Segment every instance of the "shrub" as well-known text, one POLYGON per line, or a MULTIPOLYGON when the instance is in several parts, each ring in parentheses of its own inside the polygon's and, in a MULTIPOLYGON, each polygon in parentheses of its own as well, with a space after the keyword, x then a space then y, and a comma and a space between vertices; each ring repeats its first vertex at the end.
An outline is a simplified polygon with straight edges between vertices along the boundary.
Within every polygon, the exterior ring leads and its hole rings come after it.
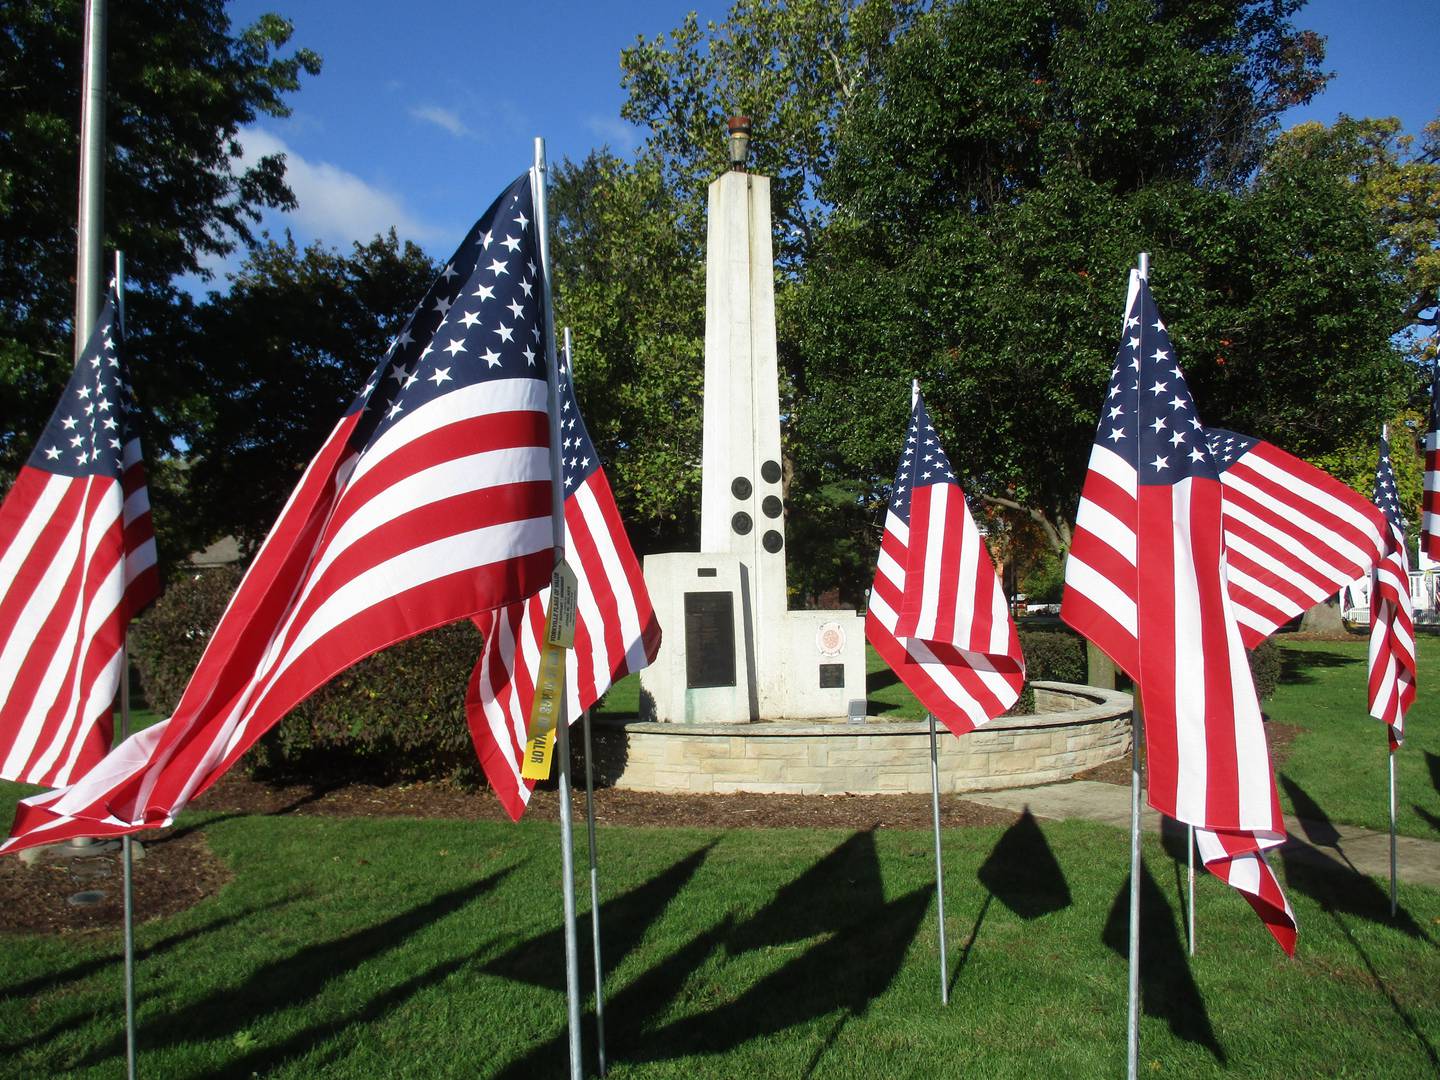
MULTIPOLYGON (((480 650, 481 637, 471 622, 465 621, 433 630, 390 647, 340 673, 284 717, 244 758, 250 773, 271 776, 303 774, 306 778, 359 776, 381 782, 406 779, 443 778, 472 782, 481 776, 465 723, 464 700, 469 677, 480 650)), ((164 595, 136 625, 132 638, 136 662, 146 693, 158 712, 172 712, 240 576, 237 570, 222 567, 171 583, 164 595)))
POLYGON ((1258 697, 1262 702, 1270 697, 1280 680, 1282 669, 1280 650, 1273 640, 1267 639, 1249 652, 1248 658, 1258 697))
POLYGON ((1026 663, 1027 679, 1031 681, 1040 680, 1056 681, 1085 684, 1088 676, 1087 652, 1084 640, 1076 634, 1063 630, 1022 630, 1018 631, 1021 647, 1026 663))

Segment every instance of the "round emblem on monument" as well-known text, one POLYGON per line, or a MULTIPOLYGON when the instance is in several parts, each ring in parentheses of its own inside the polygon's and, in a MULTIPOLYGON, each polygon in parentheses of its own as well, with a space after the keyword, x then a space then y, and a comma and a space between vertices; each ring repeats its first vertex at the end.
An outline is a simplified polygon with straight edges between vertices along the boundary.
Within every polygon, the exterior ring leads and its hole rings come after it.
POLYGON ((734 514, 732 518, 732 528, 739 535, 743 536, 748 534, 751 530, 753 525, 752 520, 749 514, 742 511, 734 514))
POLYGON ((780 517, 783 507, 781 499, 773 494, 765 497, 762 503, 762 509, 764 514, 770 518, 776 518, 780 517))
POLYGON ((762 464, 761 471, 762 478, 768 483, 778 483, 781 479, 782 473, 780 464, 773 460, 767 460, 762 464))
POLYGON ((762 544, 765 550, 770 553, 777 553, 783 548, 783 538, 779 532, 774 530, 769 530, 763 535, 762 544))
POLYGON ((732 482, 731 488, 733 496, 737 499, 742 500, 748 499, 751 495, 753 490, 752 484, 748 478, 741 476, 737 476, 732 482))
POLYGON ((844 650, 846 643, 846 635, 844 630, 838 622, 831 621, 821 625, 817 632, 816 639, 817 650, 824 656, 831 657, 840 655, 844 650))

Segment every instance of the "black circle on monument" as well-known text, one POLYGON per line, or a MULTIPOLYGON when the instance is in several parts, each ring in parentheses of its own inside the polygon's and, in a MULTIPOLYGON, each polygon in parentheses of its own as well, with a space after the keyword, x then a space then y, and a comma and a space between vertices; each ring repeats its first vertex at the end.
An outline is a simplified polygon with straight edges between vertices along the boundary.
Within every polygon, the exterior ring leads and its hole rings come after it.
POLYGON ((766 551, 770 553, 777 553, 783 548, 783 538, 779 532, 775 530, 769 530, 764 535, 762 539, 762 544, 766 551))
POLYGON ((764 462, 761 467, 761 475, 764 481, 768 483, 778 483, 781 479, 782 473, 780 464, 772 459, 764 462))
POLYGON ((742 511, 734 514, 732 518, 732 528, 737 534, 742 536, 746 535, 751 531, 753 523, 749 514, 742 511))
POLYGON ((731 488, 733 496, 737 499, 744 500, 749 498, 753 490, 752 484, 748 478, 741 476, 737 476, 732 482, 731 488))
POLYGON ((761 504, 763 513, 771 519, 780 517, 783 507, 781 499, 773 494, 765 497, 761 504))

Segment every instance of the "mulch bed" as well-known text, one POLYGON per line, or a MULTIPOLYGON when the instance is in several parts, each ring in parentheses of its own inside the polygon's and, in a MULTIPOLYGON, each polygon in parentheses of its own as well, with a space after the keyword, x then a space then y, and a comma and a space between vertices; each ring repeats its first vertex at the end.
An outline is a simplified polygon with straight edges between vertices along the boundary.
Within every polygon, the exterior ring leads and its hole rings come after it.
MULTIPOLYGON (((705 829, 794 827, 866 830, 884 828, 929 829, 933 820, 930 795, 822 796, 741 794, 725 795, 654 794, 603 788, 595 792, 596 823, 634 827, 685 826, 705 829)), ((429 782, 384 786, 356 783, 329 786, 304 783, 270 784, 232 773, 190 804, 191 810, 250 815, 414 817, 438 819, 508 821, 508 817, 489 791, 465 791, 446 784, 429 782)), ((16 856, 0 858, 0 932, 65 933, 119 929, 123 917, 119 850, 91 856, 26 865, 16 856), (107 897, 96 906, 76 907, 67 898, 87 890, 103 890, 107 897)), ((231 879, 230 871, 209 851, 203 828, 191 829, 183 817, 176 827, 137 834, 145 855, 134 863, 135 919, 139 922, 179 912, 213 893, 231 879)), ((950 796, 941 797, 941 823, 946 827, 1006 825, 1017 815, 950 796)), ((556 790, 538 790, 525 817, 557 822, 560 802, 556 790)), ((584 828, 584 791, 576 793, 571 804, 578 828, 584 828)))
MULTIPOLYGON (((1277 770, 1283 765, 1295 740, 1303 729, 1298 726, 1266 721, 1265 727, 1266 736, 1270 752, 1272 769, 1277 770)), ((1131 762, 1128 755, 1075 774, 1074 780, 1089 780, 1127 786, 1131 783, 1131 762)), ((1143 769, 1145 757, 1143 742, 1140 756, 1143 769)))

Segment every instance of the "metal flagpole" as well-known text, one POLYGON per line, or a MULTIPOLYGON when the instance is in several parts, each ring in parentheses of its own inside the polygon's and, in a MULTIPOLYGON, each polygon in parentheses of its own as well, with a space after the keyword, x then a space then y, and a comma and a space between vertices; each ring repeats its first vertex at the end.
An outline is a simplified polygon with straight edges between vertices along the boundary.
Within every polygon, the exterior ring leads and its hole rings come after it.
MULTIPOLYGON (((571 1080, 580 1080, 583 1074, 580 1041, 580 1015, 578 953, 576 929, 568 703, 568 691, 562 686, 558 701, 556 739, 560 809, 564 932, 570 1068, 571 1080)), ((552 526, 557 568, 565 559, 565 534, 560 437, 558 425, 558 370, 554 334, 546 201, 547 178, 544 139, 537 137, 534 142, 534 189, 536 222, 541 251, 543 297, 546 321, 545 345, 548 371, 552 484, 552 526)))
MULTIPOLYGON (((583 734, 585 766, 586 815, 588 844, 593 960, 594 971, 598 1069, 600 1076, 607 1075, 605 1040, 603 982, 599 909, 598 866, 594 803, 593 758, 589 709, 582 711, 581 719, 583 734)), ((573 389, 574 369, 571 330, 567 325, 564 329, 564 354, 573 389)))
POLYGON ((599 1073, 603 1078, 607 1073, 605 1038, 603 985, 600 934, 597 851, 593 791, 593 775, 590 712, 587 708, 582 714, 585 760, 586 803, 589 856, 591 913, 595 994, 595 1008, 599 1073))
POLYGON ((85 12, 84 53, 81 100, 80 190, 77 227, 76 300, 74 324, 74 358, 78 360, 87 342, 99 308, 99 295, 102 282, 104 135, 106 74, 105 51, 107 14, 106 0, 87 0, 85 12))
POLYGON ((936 724, 933 713, 927 713, 929 725, 932 789, 932 805, 936 874, 936 888, 939 930, 940 982, 942 1004, 948 1005, 948 955, 946 943, 942 855, 941 843, 936 724))
POLYGON ((1390 826, 1390 913, 1393 918, 1397 913, 1397 856, 1396 811, 1397 802, 1396 779, 1395 752, 1389 745, 1389 727, 1387 724, 1386 732, 1389 766, 1389 804, 1390 826))
MULTIPOLYGON (((137 1046, 135 1016, 135 966, 133 924, 133 859, 132 836, 126 834, 121 837, 122 859, 123 930, 127 1075, 130 1080, 135 1080, 137 1073, 137 1046)), ((130 690, 127 627, 121 655, 120 714, 120 742, 128 738, 130 723, 130 690)), ((124 272, 123 253, 117 252, 115 258, 116 291, 118 308, 117 314, 122 330, 124 325, 124 272)))
POLYGON ((1195 949, 1195 886, 1196 882, 1194 857, 1195 853, 1195 834, 1193 825, 1188 825, 1187 830, 1187 860, 1188 882, 1187 895, 1188 917, 1188 945, 1189 955, 1194 957, 1195 949))
MULTIPOLYGON (((1140 839, 1141 803, 1141 777, 1139 756, 1142 722, 1138 685, 1134 689, 1135 702, 1132 708, 1131 842, 1129 947, 1128 954, 1128 1004, 1127 1075, 1130 1080, 1137 1080, 1139 1051, 1140 903, 1141 848, 1140 839)), ((1139 256, 1138 272, 1141 279, 1148 281, 1149 255, 1142 252, 1139 256)), ((1137 636, 1137 659, 1140 646, 1137 636)))

